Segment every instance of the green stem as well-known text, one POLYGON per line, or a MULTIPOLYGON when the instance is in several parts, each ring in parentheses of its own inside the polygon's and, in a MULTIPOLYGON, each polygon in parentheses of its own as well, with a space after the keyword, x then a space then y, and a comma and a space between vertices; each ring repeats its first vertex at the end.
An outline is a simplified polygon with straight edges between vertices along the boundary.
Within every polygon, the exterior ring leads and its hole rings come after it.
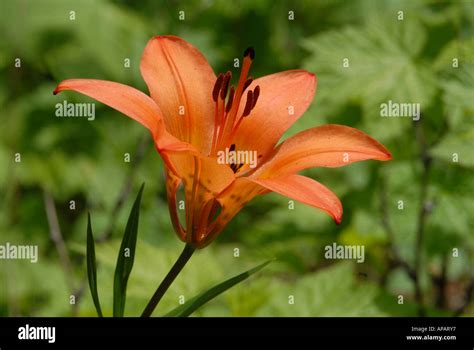
POLYGON ((170 286, 186 264, 193 254, 195 250, 195 248, 189 244, 186 244, 182 252, 171 269, 156 290, 154 294, 148 303, 141 316, 142 317, 150 317, 153 312, 160 301, 170 286))

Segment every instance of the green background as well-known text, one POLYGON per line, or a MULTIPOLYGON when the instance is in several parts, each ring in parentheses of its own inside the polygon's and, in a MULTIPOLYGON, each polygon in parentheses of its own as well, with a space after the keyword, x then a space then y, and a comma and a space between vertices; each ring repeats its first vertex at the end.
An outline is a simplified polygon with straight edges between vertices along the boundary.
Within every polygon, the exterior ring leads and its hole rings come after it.
POLYGON ((126 315, 138 315, 183 247, 173 232, 168 214, 162 163, 145 129, 112 109, 96 103, 96 120, 54 117, 56 102, 93 102, 80 94, 51 95, 58 81, 69 78, 92 78, 113 80, 147 91, 138 69, 143 48, 152 35, 176 34, 200 48, 217 72, 233 69, 233 61, 250 45, 257 51, 251 74, 256 77, 288 69, 304 68, 318 74, 318 90, 310 109, 286 135, 318 125, 336 123, 358 127, 384 144, 393 153, 393 161, 383 163, 370 161, 334 169, 312 169, 306 173, 329 187, 340 197, 344 207, 343 223, 337 227, 327 215, 298 203, 289 211, 287 198, 272 194, 252 200, 211 246, 195 254, 154 314, 161 315, 178 305, 180 295, 188 299, 203 289, 272 257, 279 259, 261 272, 206 305, 195 315, 212 316, 404 316, 420 314, 420 300, 415 297, 415 279, 408 274, 420 257, 418 283, 423 295, 423 311, 430 315, 473 315, 474 261, 474 115, 474 1, 464 1, 181 1, 3 0, 0 6, 0 244, 38 244, 39 262, 0 260, 0 316, 89 316, 96 315, 87 285, 85 261, 86 218, 90 210, 96 238, 107 236, 96 246, 99 291, 105 315, 111 315, 114 265, 126 220, 139 186, 145 182, 136 259, 129 284, 126 315), (365 262, 325 260, 324 247, 331 243, 365 245, 365 262), (380 104, 389 101, 421 104, 422 120, 414 123, 410 118, 380 118, 380 104), (57 226, 62 240, 52 238, 57 226), (125 153, 131 154, 131 163, 123 162, 125 153), (125 58, 130 58, 131 68, 123 67, 125 58), (343 58, 349 58, 349 68, 343 68, 343 58), (21 58, 21 67, 15 67, 15 58, 21 58), (15 153, 21 153, 21 162, 15 162, 15 153), (185 21, 179 20, 179 11, 184 11, 185 21), (294 11, 294 20, 288 20, 289 11, 294 11), (75 210, 70 209, 70 200, 75 200, 75 210), (70 294, 78 295, 71 306, 70 294), (453 58, 458 58, 458 67, 453 67, 453 58), (70 20, 71 11, 75 11, 75 20, 70 20), (241 256, 233 256, 237 247, 241 256))

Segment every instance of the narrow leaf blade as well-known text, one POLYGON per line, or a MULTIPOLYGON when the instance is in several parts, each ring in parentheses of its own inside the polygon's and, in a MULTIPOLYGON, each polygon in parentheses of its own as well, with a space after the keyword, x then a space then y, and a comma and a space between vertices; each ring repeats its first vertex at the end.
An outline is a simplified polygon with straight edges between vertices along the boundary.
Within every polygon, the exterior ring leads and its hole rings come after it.
POLYGON ((266 266, 274 260, 269 260, 247 271, 233 277, 221 283, 194 297, 188 301, 166 314, 165 317, 187 317, 200 307, 224 292, 239 283, 243 281, 266 266))
POLYGON ((130 213, 122 241, 117 260, 114 279, 113 313, 114 317, 123 317, 125 308, 126 294, 128 279, 133 267, 137 237, 139 220, 139 215, 141 199, 144 186, 144 183, 140 189, 130 213))
POLYGON ((97 313, 99 317, 103 317, 99 298, 98 294, 97 283, 96 260, 95 253, 95 245, 93 236, 92 229, 90 214, 88 212, 87 237, 87 249, 86 253, 87 257, 87 269, 89 285, 92 297, 97 313))

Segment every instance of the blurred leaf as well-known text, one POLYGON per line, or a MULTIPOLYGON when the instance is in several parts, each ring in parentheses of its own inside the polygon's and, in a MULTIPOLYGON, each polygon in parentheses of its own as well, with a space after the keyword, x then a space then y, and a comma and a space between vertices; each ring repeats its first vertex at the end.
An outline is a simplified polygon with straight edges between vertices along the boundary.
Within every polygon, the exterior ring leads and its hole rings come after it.
MULTIPOLYGON (((238 317, 255 317, 259 309, 265 305, 268 301, 270 294, 267 288, 268 281, 276 277, 272 275, 279 267, 274 265, 281 265, 280 259, 277 259, 279 264, 272 265, 271 272, 253 278, 248 283, 244 283, 237 285, 226 293, 226 299, 231 316, 238 317)), ((206 314, 203 316, 212 315, 212 310, 210 307, 206 307, 206 314)), ((282 269, 281 271, 286 271, 282 269)))
POLYGON ((98 294, 97 283, 97 273, 95 251, 95 246, 94 239, 92 231, 91 223, 90 214, 88 214, 87 235, 87 262, 88 280, 91 293, 97 313, 99 317, 103 317, 98 294))
MULTIPOLYGON (((421 168, 418 164, 411 161, 392 161, 386 163, 382 169, 382 173, 386 182, 387 212, 390 224, 394 232, 395 240, 394 244, 398 247, 403 259, 412 262, 414 257, 413 252, 419 205, 419 172, 421 168)), ((374 216, 374 224, 380 225, 381 214, 374 216)), ((373 202, 373 207, 378 209, 380 198, 373 202)))
POLYGON ((333 113, 349 102, 358 102, 363 107, 365 119, 364 130, 377 139, 383 141, 401 134, 410 122, 410 118, 380 118, 380 105, 391 100, 398 103, 420 103, 422 111, 429 106, 436 92, 437 84, 435 77, 427 64, 420 60, 419 56, 426 41, 426 33, 422 25, 414 18, 407 18, 399 22, 394 14, 390 17, 379 16, 369 21, 365 26, 345 28, 326 32, 313 38, 304 40, 302 45, 312 53, 304 63, 307 69, 317 73, 319 83, 317 99, 319 104, 316 113, 326 114, 333 113), (348 66, 344 67, 344 60, 347 60, 348 66))
POLYGON ((190 315, 197 309, 203 305, 237 284, 245 280, 253 274, 259 271, 264 267, 272 261, 268 261, 261 264, 252 269, 231 278, 215 286, 195 297, 191 299, 184 304, 169 312, 164 316, 171 317, 186 317, 190 315))
POLYGON ((377 223, 378 219, 372 212, 372 214, 362 211, 357 211, 353 220, 355 224, 354 227, 350 226, 341 232, 339 240, 341 244, 350 245, 364 245, 368 249, 377 244, 386 241, 386 235, 377 223))
POLYGON ((131 211, 124 234, 121 246, 118 255, 114 279, 114 311, 113 313, 114 317, 123 317, 125 308, 127 285, 129 276, 133 267, 138 230, 140 205, 144 184, 143 184, 140 189, 131 211))
POLYGON ((466 125, 470 125, 474 117, 474 100, 473 96, 474 84, 474 64, 466 65, 461 62, 461 67, 456 69, 451 78, 443 81, 443 98, 445 114, 449 124, 453 131, 465 131, 466 125))
POLYGON ((368 20, 382 16, 387 16, 387 14, 391 14, 396 19, 398 15, 398 11, 403 10, 405 16, 414 16, 427 9, 426 8, 421 1, 403 0, 387 0, 383 1, 361 0, 353 0, 355 1, 340 2, 342 3, 336 2, 335 4, 339 5, 338 11, 335 12, 334 15, 336 22, 333 26, 337 25, 339 23, 361 22, 363 23, 368 20))
MULTIPOLYGON (((350 317, 359 316, 387 316, 385 312, 378 307, 376 302, 380 292, 375 284, 367 282, 363 283, 356 281, 351 263, 338 263, 317 273, 307 275, 291 283, 279 284, 273 282, 271 286, 273 294, 267 304, 258 312, 258 316, 284 316, 322 317, 329 316, 334 317, 341 316, 350 317)), ((396 303, 395 296, 392 301, 396 303)))
POLYGON ((448 135, 434 148, 430 152, 433 156, 453 165, 457 164, 468 167, 474 167, 474 155, 473 151, 474 147, 474 127, 468 128, 464 127, 464 131, 448 135))
POLYGON ((436 58, 433 63, 433 68, 438 71, 443 71, 447 73, 451 72, 452 73, 456 72, 460 68, 470 65, 474 64, 474 38, 470 38, 465 40, 461 40, 457 39, 451 41, 446 45, 443 48, 436 58), (457 61, 457 65, 453 66, 455 58, 457 61))
MULTIPOLYGON (((47 253, 45 239, 49 238, 47 232, 38 227, 31 226, 30 230, 35 233, 30 237, 25 238, 24 233, 16 227, 1 232, 1 241, 13 244, 38 246, 38 263, 32 263, 28 260, 3 260, 0 266, 0 313, 4 316, 20 316, 45 317, 53 315, 58 316, 71 316, 70 291, 62 268, 58 261, 50 259, 47 253)), ((75 273, 73 277, 77 277, 75 273)))
POLYGON ((141 82, 138 66, 143 48, 149 38, 144 21, 133 13, 107 1, 82 0, 74 3, 60 0, 24 0, 16 1, 8 0, 1 3, 4 8, 0 13, 0 28, 5 34, 5 44, 11 52, 16 51, 20 52, 25 63, 43 69, 45 65, 49 68, 54 76, 65 78, 74 71, 73 76, 96 75, 101 74, 120 81, 129 80, 141 82), (6 15, 14 13, 22 16, 23 27, 21 31, 15 30, 17 17, 6 15), (130 59, 130 69, 124 65, 125 59, 130 59), (38 39, 31 40, 32 36, 38 39))
POLYGON ((432 208, 427 218, 426 229, 430 233, 426 238, 426 244, 428 252, 433 255, 444 253, 450 253, 454 247, 462 247, 468 250, 474 248, 474 234, 470 228, 474 226, 474 184, 468 175, 472 172, 472 168, 465 168, 454 163, 434 162, 431 170, 433 179, 429 189, 431 199, 430 201, 432 208))

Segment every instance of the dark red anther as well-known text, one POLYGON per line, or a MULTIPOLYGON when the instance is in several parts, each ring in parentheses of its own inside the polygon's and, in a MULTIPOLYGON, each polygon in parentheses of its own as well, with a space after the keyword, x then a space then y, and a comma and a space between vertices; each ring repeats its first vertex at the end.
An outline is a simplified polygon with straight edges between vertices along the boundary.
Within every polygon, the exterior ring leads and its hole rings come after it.
POLYGON ((253 47, 248 47, 244 52, 244 57, 245 57, 249 56, 252 61, 255 57, 255 51, 253 47))
POLYGON ((225 74, 224 79, 222 84, 222 88, 220 94, 221 99, 225 99, 225 98, 227 94, 229 83, 232 76, 232 73, 229 71, 225 74))
POLYGON ((247 98, 245 107, 242 116, 245 117, 250 114, 253 104, 253 91, 251 90, 249 90, 247 94, 247 98))
POLYGON ((245 81, 243 88, 243 90, 244 92, 253 81, 253 79, 254 78, 250 77, 245 81))
POLYGON ((223 82, 224 76, 222 73, 220 73, 216 80, 213 90, 212 95, 214 102, 218 102, 217 101, 221 87, 223 82))
POLYGON ((229 96, 225 110, 227 114, 230 110, 232 106, 233 101, 235 92, 235 90, 233 86, 231 86, 229 96))
POLYGON ((253 98, 252 109, 254 108, 257 102, 258 98, 260 94, 260 88, 258 84, 253 91, 253 98))

